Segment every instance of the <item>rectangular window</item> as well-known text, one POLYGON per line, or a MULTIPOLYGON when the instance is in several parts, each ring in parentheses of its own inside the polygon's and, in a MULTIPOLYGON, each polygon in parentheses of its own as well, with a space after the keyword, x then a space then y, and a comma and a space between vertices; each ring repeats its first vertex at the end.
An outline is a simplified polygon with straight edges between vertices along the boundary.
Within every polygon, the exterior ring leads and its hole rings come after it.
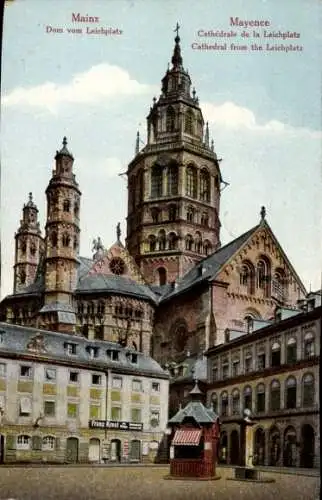
POLYGON ((138 361, 138 355, 135 353, 131 353, 130 359, 131 363, 136 364, 138 361))
POLYGON ((229 364, 224 364, 222 370, 222 377, 223 379, 227 379, 229 376, 229 364))
POLYGON ((218 379, 218 370, 217 366, 214 366, 212 369, 212 374, 213 382, 217 381, 218 379))
POLYGON ((65 351, 67 355, 76 355, 77 351, 77 344, 71 343, 65 343, 64 348, 65 346, 65 351))
POLYGON ((260 412, 264 412, 265 410, 265 393, 260 393, 258 394, 257 395, 257 411, 260 412))
POLYGON ((68 403, 67 406, 67 417, 72 419, 77 417, 78 413, 78 404, 76 403, 68 403))
POLYGON ((113 361, 118 361, 119 359, 119 351, 115 350, 107 350, 107 354, 108 358, 112 360, 113 361))
POLYGON ((141 409, 134 409, 134 407, 131 411, 131 421, 137 423, 141 422, 141 409))
POLYGON ((153 427, 154 428, 159 426, 160 424, 160 412, 157 410, 151 410, 150 423, 151 427, 153 427))
POLYGON ((30 449, 31 445, 31 437, 29 436, 23 435, 19 435, 17 438, 17 449, 22 450, 26 450, 30 449))
POLYGON ((271 410, 274 411, 279 410, 280 408, 280 391, 278 390, 272 390, 271 393, 271 410))
POLYGON ((132 390, 138 392, 142 392, 142 382, 139 380, 133 380, 132 383, 132 390))
POLYGON ((32 402, 30 398, 26 397, 22 397, 20 400, 19 405, 19 415, 22 416, 30 416, 32 412, 32 402))
POLYGON ((262 370, 265 369, 265 354, 263 353, 264 354, 259 354, 257 360, 257 366, 258 370, 262 370))
POLYGON ((69 381, 73 383, 78 383, 79 381, 79 372, 71 371, 69 375, 69 381))
POLYGON ((92 404, 90 406, 90 419, 99 419, 100 417, 100 405, 96 405, 92 404))
POLYGON ((121 408, 119 407, 112 407, 111 410, 111 420, 114 421, 120 421, 121 419, 121 408))
POLYGON ((160 383, 158 382, 152 382, 152 391, 159 392, 160 390, 160 383))
POLYGON ((92 374, 92 385, 101 385, 101 375, 96 374, 92 374))
POLYGON ((45 380, 50 382, 54 382, 56 379, 56 370, 52 368, 46 368, 45 371, 45 380))
POLYGON ((27 365, 21 365, 20 368, 20 377, 31 378, 32 374, 32 367, 27 365))
POLYGON ((99 355, 99 349, 97 347, 89 346, 86 349, 90 358, 90 359, 94 359, 98 357, 99 355))
POLYGON ((117 389, 121 389, 122 387, 122 378, 120 377, 113 377, 112 380, 112 387, 117 389))
POLYGON ((54 417, 55 415, 55 402, 53 401, 45 401, 44 404, 44 414, 45 416, 54 417))
POLYGON ((233 376, 238 376, 239 374, 240 362, 238 361, 234 361, 232 367, 233 372, 233 376))
POLYGON ((0 377, 5 377, 6 375, 6 364, 2 363, 0 363, 0 377))
POLYGON ((247 357, 245 360, 245 373, 250 373, 252 370, 252 359, 251 357, 247 357))

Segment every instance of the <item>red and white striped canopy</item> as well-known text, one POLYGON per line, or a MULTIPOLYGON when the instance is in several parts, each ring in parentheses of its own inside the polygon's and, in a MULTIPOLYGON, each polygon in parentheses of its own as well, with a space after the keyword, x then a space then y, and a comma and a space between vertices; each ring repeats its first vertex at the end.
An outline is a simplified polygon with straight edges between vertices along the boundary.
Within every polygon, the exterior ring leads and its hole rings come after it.
POLYGON ((198 429, 179 429, 181 430, 176 430, 174 437, 172 441, 172 445, 176 445, 178 446, 185 445, 198 446, 201 438, 202 430, 198 429))

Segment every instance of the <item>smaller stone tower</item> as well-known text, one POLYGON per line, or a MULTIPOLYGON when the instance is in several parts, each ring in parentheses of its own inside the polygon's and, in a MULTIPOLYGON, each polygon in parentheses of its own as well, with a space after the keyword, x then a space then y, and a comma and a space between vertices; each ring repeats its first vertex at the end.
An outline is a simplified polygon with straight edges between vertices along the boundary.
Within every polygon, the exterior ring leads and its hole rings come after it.
POLYGON ((33 203, 32 193, 29 193, 29 200, 23 207, 23 214, 18 231, 15 235, 15 253, 14 276, 14 294, 19 293, 23 291, 35 281, 37 269, 39 263, 41 250, 42 250, 43 241, 38 220, 38 209, 34 202, 33 203))
POLYGON ((78 262, 80 224, 79 217, 81 193, 73 171, 74 158, 67 148, 67 140, 64 136, 62 149, 56 153, 55 160, 56 164, 52 177, 46 190, 47 200, 47 214, 45 248, 45 303, 41 311, 41 324, 46 327, 55 330, 68 333, 73 333, 75 329, 76 318, 73 306, 73 293, 76 287, 78 262))

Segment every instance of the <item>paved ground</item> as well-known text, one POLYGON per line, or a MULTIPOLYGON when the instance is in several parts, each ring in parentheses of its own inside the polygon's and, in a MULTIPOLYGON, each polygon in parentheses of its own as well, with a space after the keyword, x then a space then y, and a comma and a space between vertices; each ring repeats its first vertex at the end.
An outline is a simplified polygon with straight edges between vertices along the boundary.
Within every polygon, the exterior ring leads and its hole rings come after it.
POLYGON ((52 468, 40 467, 21 467, 17 468, 0 467, 0 500, 12 499, 19 500, 184 500, 230 500, 234 499, 243 500, 259 499, 264 500, 314 500, 319 498, 318 489, 320 482, 320 478, 287 474, 262 473, 264 477, 274 477, 277 482, 262 484, 230 481, 226 479, 232 476, 232 470, 227 468, 217 468, 221 479, 216 481, 203 482, 191 481, 172 481, 163 479, 168 472, 168 467, 95 468, 90 467, 56 467, 52 468))

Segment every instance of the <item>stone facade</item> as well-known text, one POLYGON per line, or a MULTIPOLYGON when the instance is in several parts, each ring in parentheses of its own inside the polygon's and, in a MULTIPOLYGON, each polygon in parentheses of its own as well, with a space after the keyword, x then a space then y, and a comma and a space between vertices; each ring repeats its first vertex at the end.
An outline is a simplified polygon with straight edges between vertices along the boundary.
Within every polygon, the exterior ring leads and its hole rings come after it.
POLYGON ((12 327, 1 324, 2 340, 0 346, 0 380, 1 434, 4 449, 0 455, 5 462, 30 461, 64 462, 115 461, 155 461, 168 419, 168 377, 154 361, 140 354, 122 348, 117 344, 87 341, 79 337, 69 344, 70 336, 56 333, 41 332, 43 341, 35 343, 35 329, 24 328, 20 337, 22 342, 27 341, 23 352, 14 347, 12 327), (105 350, 117 353, 110 362, 105 350), (67 349, 67 345, 76 345, 74 353, 67 349), (110 427, 104 428, 105 422, 111 422, 110 427))
POLYGON ((219 414, 222 422, 221 437, 222 461, 238 465, 243 447, 241 427, 244 408, 249 408, 254 416, 254 458, 262 465, 319 467, 320 428, 319 423, 319 364, 321 317, 321 306, 309 312, 300 313, 260 329, 214 348, 209 351, 208 376, 209 382, 207 400, 219 414))

